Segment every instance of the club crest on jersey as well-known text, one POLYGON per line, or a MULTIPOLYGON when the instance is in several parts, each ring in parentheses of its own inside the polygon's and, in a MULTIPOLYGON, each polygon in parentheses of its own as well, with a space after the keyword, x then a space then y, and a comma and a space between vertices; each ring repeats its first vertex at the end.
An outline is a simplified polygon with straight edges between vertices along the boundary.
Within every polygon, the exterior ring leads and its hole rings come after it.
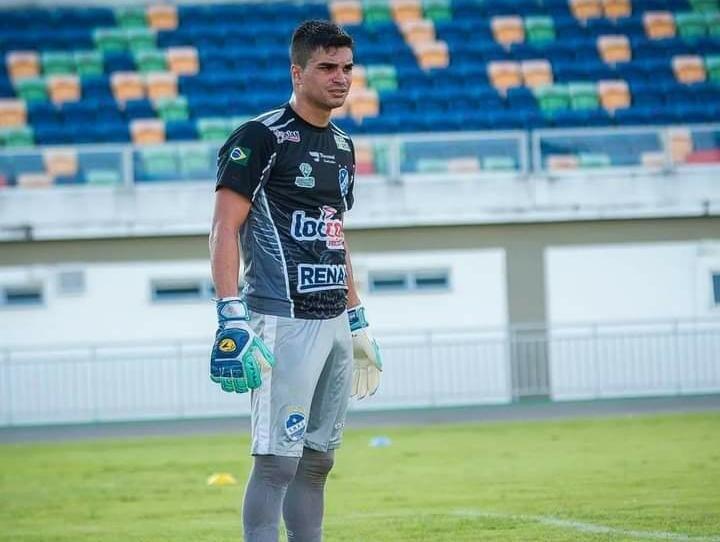
POLYGON ((346 278, 347 274, 346 264, 299 264, 297 267, 298 274, 297 285, 297 292, 302 293, 347 288, 346 278))
POLYGON ((320 208, 321 213, 319 218, 315 218, 307 215, 305 211, 294 211, 292 216, 291 229, 291 234, 293 238, 299 241, 325 241, 327 248, 339 250, 344 248, 344 238, 343 225, 341 220, 332 218, 338 213, 335 208, 328 206, 324 206, 320 208))
POLYGON ((342 197, 344 197, 347 195, 349 187, 349 174, 347 168, 341 167, 339 170, 339 181, 340 189, 342 197))
POLYGON ((295 130, 287 130, 283 131, 279 130, 274 130, 273 132, 276 137, 278 145, 286 141, 297 143, 301 142, 299 131, 295 130))
POLYGON ((285 425, 284 429, 288 439, 293 442, 296 442, 302 439, 306 430, 306 418, 304 412, 298 410, 298 411, 291 411, 285 421, 285 425))
POLYGON ((347 141, 346 138, 338 134, 334 134, 334 139, 336 143, 336 145, 339 150, 343 150, 348 152, 352 151, 351 150, 347 141))
POLYGON ((302 162, 299 167, 301 175, 295 178, 295 185, 302 188, 313 188, 315 185, 315 178, 309 174, 313 173, 312 172, 312 166, 307 163, 302 162))

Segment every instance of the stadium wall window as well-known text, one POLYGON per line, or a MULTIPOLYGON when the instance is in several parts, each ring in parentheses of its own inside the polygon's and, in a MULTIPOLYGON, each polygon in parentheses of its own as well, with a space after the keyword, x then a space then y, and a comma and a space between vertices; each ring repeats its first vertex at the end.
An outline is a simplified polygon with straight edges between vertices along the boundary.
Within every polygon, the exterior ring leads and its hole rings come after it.
POLYGON ((2 295, 0 301, 3 306, 28 306, 43 305, 44 297, 43 287, 37 283, 32 285, 12 286, 7 286, 2 289, 2 295))
POLYGON ((712 286, 713 298, 714 306, 720 306, 720 272, 713 272, 712 275, 712 286))
POLYGON ((58 272, 57 277, 57 290, 59 295, 69 296, 82 295, 85 291, 85 273, 81 270, 67 270, 58 272))
POLYGON ((368 281, 370 293, 376 294, 412 292, 439 292, 448 291, 450 286, 449 270, 445 269, 439 269, 435 270, 383 271, 370 272, 368 281))
POLYGON ((157 279, 151 281, 152 302, 194 302, 207 301, 214 296, 214 290, 212 286, 212 282, 208 279, 157 279))

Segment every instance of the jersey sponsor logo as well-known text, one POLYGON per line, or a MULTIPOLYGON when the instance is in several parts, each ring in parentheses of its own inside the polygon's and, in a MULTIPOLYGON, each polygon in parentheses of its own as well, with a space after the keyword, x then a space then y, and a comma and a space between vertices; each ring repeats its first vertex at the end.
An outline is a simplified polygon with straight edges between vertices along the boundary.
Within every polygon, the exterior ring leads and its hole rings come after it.
POLYGON ((241 165, 246 165, 249 158, 251 154, 251 149, 244 147, 237 146, 232 149, 229 156, 232 161, 237 163, 241 165))
POLYGON ((309 164, 304 162, 300 164, 299 169, 302 176, 295 177, 295 185, 299 187, 306 188, 313 188, 315 185, 315 178, 309 175, 312 173, 312 166, 309 164))
POLYGON ((318 163, 322 161, 323 163, 332 164, 336 164, 336 159, 335 155, 329 155, 316 151, 309 151, 309 154, 314 161, 318 163))
POLYGON ((299 264, 297 267, 298 274, 297 291, 303 293, 326 290, 339 289, 345 289, 347 272, 345 264, 299 264))
POLYGON ((301 140, 299 131, 295 130, 287 130, 283 131, 279 130, 274 130, 273 132, 276 137, 278 145, 286 141, 295 143, 299 143, 301 140))
POLYGON ((334 138, 337 148, 344 151, 351 152, 351 150, 347 141, 346 138, 338 134, 334 134, 334 138))
POLYGON ((219 343, 218 347, 220 351, 225 352, 232 352, 236 350, 236 344, 232 339, 226 338, 219 343))
POLYGON ((304 211, 294 211, 292 216, 291 229, 291 234, 293 238, 299 241, 325 241, 328 249, 344 249, 344 238, 343 225, 341 220, 332 218, 337 214, 337 210, 332 207, 324 206, 321 209, 321 214, 319 218, 315 218, 307 215, 304 211))
POLYGON ((349 188, 349 174, 347 168, 341 167, 339 170, 339 181, 340 189, 342 197, 344 197, 347 195, 349 188))
POLYGON ((302 439, 305 433, 307 425, 306 422, 306 418, 304 412, 298 410, 290 412, 285 421, 285 425, 284 429, 288 439, 293 442, 296 442, 302 439))

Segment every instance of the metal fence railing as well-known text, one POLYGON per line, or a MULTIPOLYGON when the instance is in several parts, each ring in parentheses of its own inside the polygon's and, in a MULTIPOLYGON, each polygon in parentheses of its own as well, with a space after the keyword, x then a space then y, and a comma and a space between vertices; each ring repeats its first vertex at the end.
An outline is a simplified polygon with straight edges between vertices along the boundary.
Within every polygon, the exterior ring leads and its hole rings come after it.
MULTIPOLYGON (((564 400, 713 393, 720 393, 720 320, 701 321, 559 326, 472 331, 379 334, 385 361, 382 385, 375 397, 351 404, 353 409, 370 409, 451 405, 508 403, 525 396, 547 396, 554 400, 564 400)), ((91 345, 50 350, 23 347, 4 349, 0 365, 0 426, 16 425, 236 415, 249 414, 249 397, 222 393, 207 377, 208 341, 178 341, 174 343, 152 344, 91 345)))

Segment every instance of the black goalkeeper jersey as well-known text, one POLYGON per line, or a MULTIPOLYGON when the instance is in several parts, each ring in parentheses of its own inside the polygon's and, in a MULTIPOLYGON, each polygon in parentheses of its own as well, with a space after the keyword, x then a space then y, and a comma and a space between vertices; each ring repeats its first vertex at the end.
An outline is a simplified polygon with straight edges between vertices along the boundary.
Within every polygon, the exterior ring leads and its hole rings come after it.
POLYGON ((325 319, 339 316, 347 307, 347 278, 342 215, 352 207, 355 165, 354 148, 350 137, 331 123, 326 127, 314 126, 301 119, 287 103, 282 108, 265 113, 237 128, 219 151, 216 189, 226 187, 250 199, 252 205, 248 218, 240 232, 244 264, 244 282, 243 295, 250 309, 263 314, 310 319, 325 319))

